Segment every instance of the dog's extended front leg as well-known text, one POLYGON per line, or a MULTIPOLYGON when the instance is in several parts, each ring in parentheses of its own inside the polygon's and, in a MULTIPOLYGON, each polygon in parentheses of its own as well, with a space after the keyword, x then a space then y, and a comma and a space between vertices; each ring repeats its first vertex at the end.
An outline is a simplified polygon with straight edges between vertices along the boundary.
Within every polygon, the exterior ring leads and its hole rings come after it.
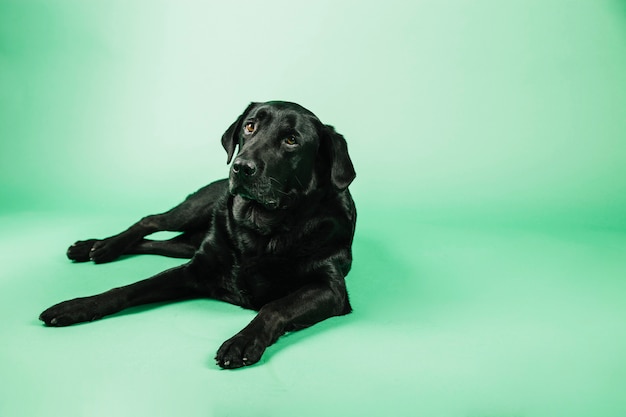
POLYGON ((330 284, 308 285, 287 296, 267 304, 260 309, 256 317, 243 329, 220 347, 215 358, 216 362, 220 367, 230 369, 251 365, 259 361, 266 348, 272 344, 283 334, 288 331, 304 328, 331 317, 346 314, 351 311, 344 285, 334 289, 330 284))
POLYGON ((187 266, 183 265, 163 272, 152 277, 127 286, 112 289, 106 292, 97 295, 69 300, 55 305, 47 309, 40 315, 40 319, 47 325, 57 327, 66 326, 82 322, 92 321, 118 312, 127 308, 139 305, 164 301, 188 298, 201 295, 196 293, 194 284, 195 278, 187 266))

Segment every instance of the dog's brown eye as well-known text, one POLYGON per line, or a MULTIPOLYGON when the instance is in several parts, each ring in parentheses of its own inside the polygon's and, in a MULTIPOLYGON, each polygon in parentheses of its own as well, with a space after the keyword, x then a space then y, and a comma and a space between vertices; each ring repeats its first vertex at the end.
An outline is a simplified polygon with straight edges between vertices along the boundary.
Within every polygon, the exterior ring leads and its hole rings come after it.
POLYGON ((289 136, 285 138, 284 141, 287 145, 291 145, 292 146, 297 144, 296 138, 293 136, 289 136))
POLYGON ((256 127, 255 124, 256 123, 251 122, 247 122, 244 127, 245 133, 247 133, 249 134, 254 132, 256 127))

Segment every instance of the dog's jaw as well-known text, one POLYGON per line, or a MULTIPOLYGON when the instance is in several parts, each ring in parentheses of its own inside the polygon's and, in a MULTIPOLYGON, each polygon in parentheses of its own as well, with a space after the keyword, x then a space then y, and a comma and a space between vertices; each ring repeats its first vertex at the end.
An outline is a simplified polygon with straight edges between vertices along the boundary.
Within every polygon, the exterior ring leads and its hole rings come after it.
POLYGON ((241 194, 231 195, 232 206, 231 210, 234 220, 240 225, 255 231, 262 235, 266 235, 270 234, 277 229, 282 227, 281 222, 284 213, 276 208, 270 209, 263 204, 253 199, 250 199, 241 194))

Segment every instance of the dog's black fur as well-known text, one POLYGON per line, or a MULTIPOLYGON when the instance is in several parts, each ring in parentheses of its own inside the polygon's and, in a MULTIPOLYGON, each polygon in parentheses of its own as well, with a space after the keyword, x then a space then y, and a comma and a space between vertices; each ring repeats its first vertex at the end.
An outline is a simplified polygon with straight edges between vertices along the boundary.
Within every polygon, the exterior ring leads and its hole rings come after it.
POLYGON ((192 259, 187 263, 139 282, 94 296, 65 301, 44 311, 39 318, 48 326, 63 326, 95 320, 133 306, 170 300, 207 297, 221 300, 258 311, 257 315, 244 329, 222 344, 217 353, 216 362, 221 368, 237 368, 258 362, 266 348, 285 332, 310 326, 329 317, 347 314, 351 309, 344 279, 352 266, 351 246, 355 230, 356 210, 348 188, 355 176, 345 139, 330 126, 322 124, 314 114, 295 103, 283 102, 251 103, 223 135, 222 142, 231 163, 238 145, 239 150, 231 166, 229 178, 205 186, 176 207, 162 214, 147 216, 120 234, 101 240, 78 241, 67 250, 68 257, 75 261, 109 262, 124 254, 153 254, 192 259), (178 237, 164 241, 147 240, 144 236, 163 230, 183 232, 178 237))

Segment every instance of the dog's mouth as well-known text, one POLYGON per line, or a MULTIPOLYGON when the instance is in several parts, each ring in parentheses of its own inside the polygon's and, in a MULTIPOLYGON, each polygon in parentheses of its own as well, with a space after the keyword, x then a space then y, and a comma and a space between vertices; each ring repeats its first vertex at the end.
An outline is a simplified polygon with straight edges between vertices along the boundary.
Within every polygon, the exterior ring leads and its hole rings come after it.
POLYGON ((258 204, 269 210, 274 210, 280 207, 280 201, 267 193, 262 192, 259 190, 255 190, 253 191, 246 187, 239 185, 231 185, 230 190, 231 195, 241 198, 246 201, 258 204))

